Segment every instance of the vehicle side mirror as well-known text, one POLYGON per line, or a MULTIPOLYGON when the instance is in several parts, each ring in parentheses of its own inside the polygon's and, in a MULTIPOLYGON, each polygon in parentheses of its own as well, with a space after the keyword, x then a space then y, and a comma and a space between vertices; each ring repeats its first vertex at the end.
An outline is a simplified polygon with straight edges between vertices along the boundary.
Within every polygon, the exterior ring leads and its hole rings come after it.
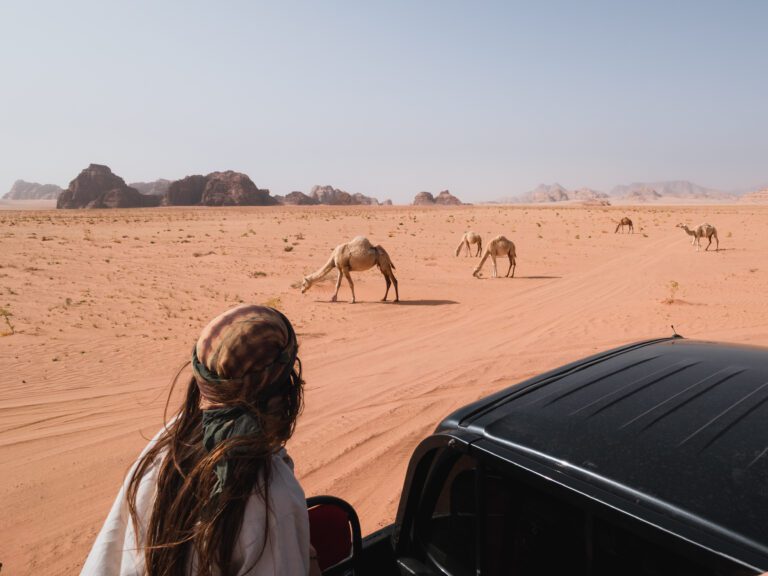
POLYGON ((331 496, 315 496, 307 499, 307 504, 310 529, 310 541, 317 553, 319 566, 324 576, 329 576, 353 573, 361 554, 362 548, 361 528, 357 514, 352 506, 342 499, 331 496))

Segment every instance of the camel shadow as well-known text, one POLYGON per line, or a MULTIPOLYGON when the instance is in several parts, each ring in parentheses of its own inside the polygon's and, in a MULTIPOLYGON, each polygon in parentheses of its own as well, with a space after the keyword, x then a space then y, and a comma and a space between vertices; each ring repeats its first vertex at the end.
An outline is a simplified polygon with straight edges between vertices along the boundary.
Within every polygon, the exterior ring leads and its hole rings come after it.
POLYGON ((519 279, 560 279, 563 277, 559 276, 558 276, 536 275, 533 275, 529 276, 517 276, 514 278, 519 279))
POLYGON ((401 306, 430 306, 453 305, 458 304, 457 301, 450 300, 428 299, 421 300, 402 300, 394 304, 401 306))
POLYGON ((475 277, 479 280, 499 280, 506 279, 510 280, 527 279, 532 279, 536 280, 541 279, 559 279, 563 277, 559 276, 537 276, 524 276, 504 277, 500 276, 496 278, 489 276, 483 276, 475 277))
MULTIPOLYGON (((356 306, 363 305, 379 305, 414 306, 432 306, 451 305, 458 304, 458 301, 449 300, 427 299, 421 300, 402 300, 395 302, 392 300, 382 301, 378 300, 372 301, 362 301, 358 300, 354 305, 356 306)), ((319 304, 351 304, 351 302, 344 300, 339 300, 338 302, 334 302, 325 300, 316 300, 315 302, 319 304)))

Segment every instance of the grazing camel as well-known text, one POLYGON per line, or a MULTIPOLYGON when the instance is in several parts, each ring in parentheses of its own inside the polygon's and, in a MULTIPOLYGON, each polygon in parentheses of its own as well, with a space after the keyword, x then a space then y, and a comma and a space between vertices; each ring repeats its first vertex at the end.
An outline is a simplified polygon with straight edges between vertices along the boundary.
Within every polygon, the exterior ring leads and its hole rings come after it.
POLYGON ((388 254, 382 246, 374 246, 364 237, 358 236, 349 242, 336 246, 326 264, 315 272, 303 278, 301 289, 303 295, 313 284, 325 276, 333 269, 337 270, 336 288, 331 301, 336 302, 341 282, 342 275, 348 280, 352 293, 352 303, 355 303, 354 285, 350 275, 350 271, 365 271, 376 265, 384 276, 386 281, 386 290, 382 301, 386 301, 391 284, 393 283, 396 295, 395 302, 399 302, 398 282, 392 271, 395 267, 388 254))
POLYGON ((516 253, 514 243, 502 235, 499 235, 491 240, 486 247, 485 252, 480 262, 473 272, 473 276, 479 278, 480 271, 486 259, 490 256, 492 260, 492 277, 497 278, 497 272, 496 257, 508 256, 510 265, 505 277, 509 277, 510 271, 511 270, 513 278, 516 265, 516 253))
POLYGON ((627 226, 629 230, 629 233, 634 233, 633 223, 631 219, 627 217, 623 217, 619 222, 615 230, 615 233, 619 232, 620 228, 623 233, 624 226, 627 226))
POLYGON ((712 240, 713 236, 716 241, 716 251, 719 251, 719 240, 716 229, 715 227, 707 223, 703 223, 694 230, 690 230, 685 224, 681 223, 675 226, 682 229, 688 234, 693 237, 691 245, 697 244, 697 252, 700 248, 700 241, 701 237, 706 237, 709 241, 705 249, 707 252, 712 240))
POLYGON ((482 239, 479 234, 471 231, 464 232, 464 234, 456 250, 456 257, 460 254, 462 247, 466 247, 466 256, 470 256, 471 252, 470 244, 477 244, 477 249, 474 256, 480 256, 482 249, 482 239))

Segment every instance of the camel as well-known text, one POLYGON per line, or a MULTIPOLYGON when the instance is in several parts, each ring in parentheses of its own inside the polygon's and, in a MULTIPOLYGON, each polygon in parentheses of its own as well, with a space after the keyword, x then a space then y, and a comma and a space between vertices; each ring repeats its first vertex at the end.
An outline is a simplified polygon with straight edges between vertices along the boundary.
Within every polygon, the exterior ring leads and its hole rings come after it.
POLYGON ((627 217, 623 217, 619 222, 615 230, 615 233, 619 232, 620 228, 623 233, 624 226, 627 226, 629 230, 629 233, 634 233, 633 223, 631 219, 627 217))
POLYGON ((693 237, 691 245, 697 244, 697 252, 700 248, 700 240, 702 236, 706 237, 709 241, 705 250, 707 252, 709 247, 711 244, 713 236, 716 241, 716 251, 719 251, 719 240, 716 229, 715 227, 707 223, 703 223, 694 230, 690 230, 685 224, 681 223, 675 226, 682 229, 688 234, 693 237))
POLYGON ((470 244, 477 244, 477 249, 474 256, 480 256, 482 249, 482 239, 480 235, 472 231, 468 231, 464 233, 461 241, 456 250, 456 257, 460 254, 462 247, 466 247, 466 256, 470 256, 471 251, 470 244))
POLYGON ((479 278, 480 271, 486 259, 490 256, 492 260, 492 277, 497 278, 497 272, 496 257, 508 256, 510 265, 505 277, 509 277, 510 271, 511 270, 513 278, 516 265, 516 253, 514 243, 502 235, 499 235, 491 240, 486 247, 484 254, 480 262, 473 272, 473 276, 479 278))
POLYGON ((382 246, 373 246, 365 237, 357 236, 349 242, 336 246, 326 264, 315 272, 303 278, 301 289, 303 295, 313 284, 325 276, 333 269, 337 269, 337 277, 335 291, 331 301, 336 303, 342 275, 347 279, 352 292, 352 303, 356 303, 353 283, 349 271, 365 271, 376 265, 384 276, 386 281, 386 290, 382 301, 386 301, 390 286, 394 285, 396 295, 395 302, 399 302, 398 282, 392 271, 395 267, 388 254, 382 246))

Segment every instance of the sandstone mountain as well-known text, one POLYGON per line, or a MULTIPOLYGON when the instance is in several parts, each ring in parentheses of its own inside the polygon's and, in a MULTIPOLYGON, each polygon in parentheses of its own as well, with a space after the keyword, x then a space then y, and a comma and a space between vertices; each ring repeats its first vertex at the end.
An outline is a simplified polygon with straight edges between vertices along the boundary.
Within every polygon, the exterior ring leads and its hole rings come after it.
POLYGON ((413 205, 418 206, 428 206, 443 205, 450 206, 461 205, 462 203, 458 198, 451 194, 448 190, 445 190, 440 192, 437 196, 433 196, 433 194, 425 191, 417 193, 414 198, 413 205))
POLYGON ((48 200, 57 199, 62 191, 61 187, 51 184, 43 184, 28 182, 21 180, 17 180, 10 189, 3 197, 3 199, 10 200, 22 200, 43 199, 48 200))
POLYGON ((167 205, 194 205, 217 206, 249 205, 254 206, 265 206, 277 204, 277 200, 271 196, 269 190, 258 188, 246 174, 233 171, 212 172, 206 176, 198 175, 192 175, 170 183, 163 202, 167 205))
POLYGON ((316 184, 311 190, 309 196, 315 200, 318 204, 333 205, 380 205, 379 201, 375 198, 358 193, 351 194, 347 192, 328 185, 321 186, 316 184))
POLYGON ((499 199, 499 203, 523 202, 526 203, 540 203, 559 202, 578 201, 582 202, 607 199, 609 195, 590 188, 584 187, 574 190, 569 190, 558 183, 549 185, 545 184, 541 184, 532 190, 517 197, 499 199))
POLYGON ((644 199, 648 201, 659 200, 665 197, 677 199, 696 200, 732 200, 737 197, 732 193, 704 187, 688 181, 662 181, 649 183, 637 182, 627 185, 615 186, 610 193, 612 197, 631 199, 644 199), (648 193, 651 190, 655 191, 656 195, 648 193))
POLYGON ((164 196, 172 181, 165 179, 159 179, 152 182, 139 182, 129 183, 128 186, 134 188, 143 194, 149 195, 164 196))
POLYGON ((745 194, 741 197, 741 201, 747 203, 762 203, 760 204, 768 203, 768 186, 767 188, 753 192, 745 194))
POLYGON ((276 196, 276 199, 281 203, 287 205, 318 205, 318 200, 300 191, 294 191, 283 197, 276 196))
POLYGON ((206 184, 206 177, 201 175, 192 175, 179 180, 173 181, 169 186, 163 199, 163 204, 167 205, 184 206, 199 205, 201 201, 203 192, 206 184))
POLYGON ((68 188, 59 195, 57 202, 57 208, 71 209, 82 208, 129 208, 134 207, 157 206, 160 202, 160 197, 144 195, 137 190, 126 185, 124 180, 111 172, 110 168, 104 165, 90 164, 88 168, 84 169, 75 179, 70 182, 68 188))

